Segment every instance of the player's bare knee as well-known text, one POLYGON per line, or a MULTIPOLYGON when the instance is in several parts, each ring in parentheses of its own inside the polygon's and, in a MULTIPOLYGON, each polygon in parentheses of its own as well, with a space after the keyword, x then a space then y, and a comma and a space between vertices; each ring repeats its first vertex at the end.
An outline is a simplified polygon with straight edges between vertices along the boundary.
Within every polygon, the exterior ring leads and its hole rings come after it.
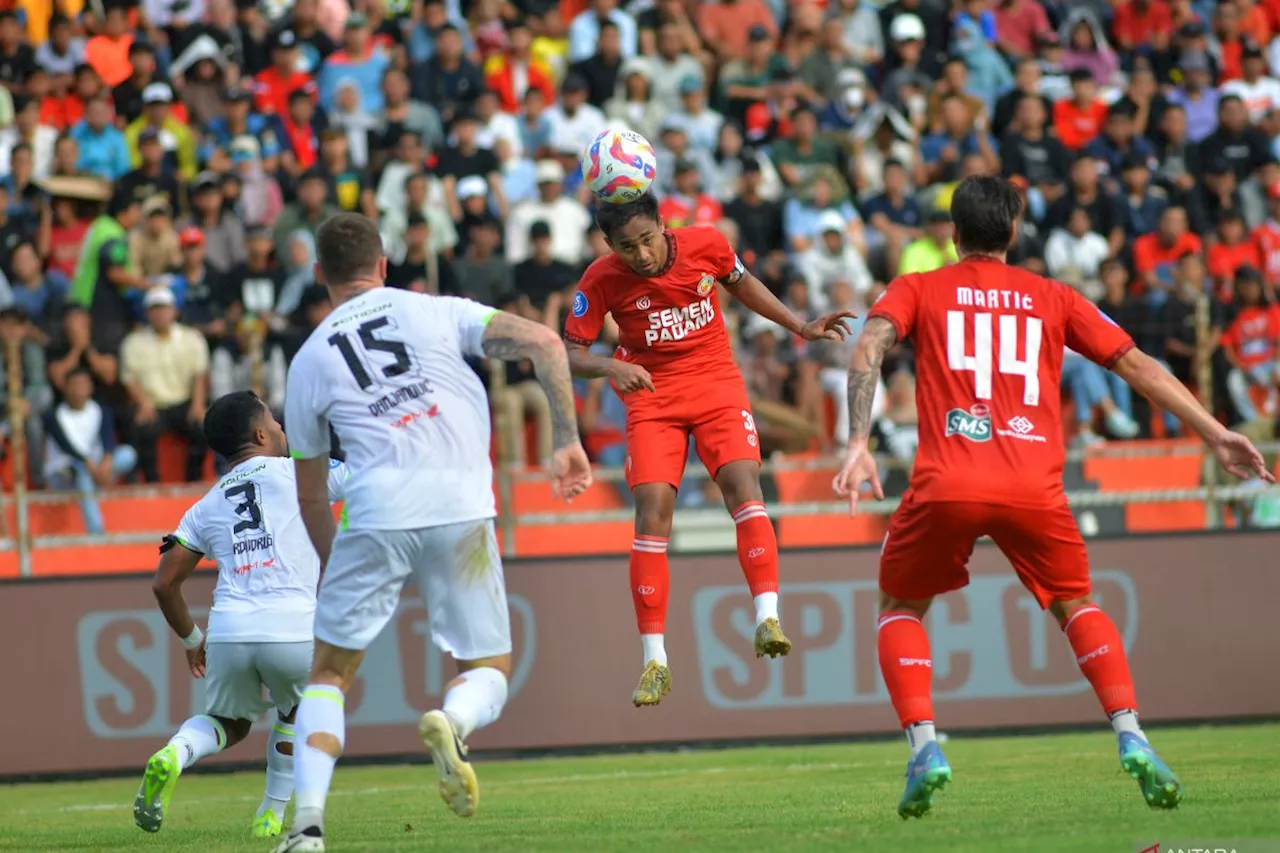
POLYGON ((342 742, 336 735, 326 732, 318 732, 308 735, 306 742, 308 746, 321 751, 336 759, 341 757, 343 749, 342 742))
POLYGON ((364 651, 341 648, 316 640, 314 660, 309 683, 317 685, 327 685, 337 687, 345 693, 349 691, 360 663, 364 655, 364 651))
POLYGON ((1064 626, 1074 613, 1086 606, 1093 605, 1094 601, 1090 595, 1081 598, 1065 600, 1057 600, 1049 603, 1048 609, 1058 622, 1060 626, 1064 626))
POLYGON ((896 598, 881 590, 880 596, 879 609, 881 615, 892 612, 911 613, 922 619, 926 614, 932 602, 933 598, 919 599, 908 599, 896 598))
POLYGON ((763 495, 759 479, 759 466, 750 460, 725 464, 716 474, 715 481, 721 491, 726 507, 731 513, 748 502, 763 502, 763 495))
POLYGON ((482 668, 494 669, 499 671, 506 677, 510 677, 512 658, 511 653, 470 660, 456 660, 460 679, 469 671, 482 668))
POLYGON ((663 482, 662 484, 644 484, 636 487, 633 491, 635 502, 635 528, 638 535, 669 537, 675 505, 676 490, 663 482))
POLYGON ((226 742, 223 748, 228 748, 240 742, 247 736, 251 729, 252 721, 244 719, 235 719, 216 716, 212 717, 220 724, 226 736, 226 742))

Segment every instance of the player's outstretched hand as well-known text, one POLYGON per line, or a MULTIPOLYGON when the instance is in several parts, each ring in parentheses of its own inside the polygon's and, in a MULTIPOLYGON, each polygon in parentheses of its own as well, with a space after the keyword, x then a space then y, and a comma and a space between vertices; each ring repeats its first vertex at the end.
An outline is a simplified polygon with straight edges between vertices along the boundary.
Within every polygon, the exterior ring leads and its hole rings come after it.
POLYGON ((1273 473, 1267 469, 1264 457, 1246 436, 1239 433, 1227 431, 1217 442, 1210 444, 1216 458, 1223 468, 1236 477, 1243 479, 1256 476, 1268 483, 1275 483, 1276 479, 1273 473))
POLYGON ((206 674, 206 646, 205 642, 201 642, 196 648, 186 650, 186 655, 191 673, 195 678, 200 679, 204 678, 206 674))
POLYGON ((576 442, 568 446, 555 450, 552 459, 552 492, 558 497, 569 502, 582 493, 591 485, 593 480, 590 463, 581 443, 576 442))
POLYGON ((869 483, 876 499, 884 500, 884 492, 878 476, 878 467, 872 454, 866 449, 849 450, 840 471, 833 480, 833 489, 838 496, 849 498, 851 515, 856 515, 862 484, 869 483))
POLYGON ((637 364, 615 360, 611 367, 609 377, 616 390, 621 394, 627 394, 642 390, 657 391, 647 370, 637 364))
POLYGON ((855 312, 845 310, 827 313, 805 324, 801 331, 801 336, 806 340, 824 340, 842 341, 849 337, 852 332, 852 327, 849 321, 857 317, 855 312))

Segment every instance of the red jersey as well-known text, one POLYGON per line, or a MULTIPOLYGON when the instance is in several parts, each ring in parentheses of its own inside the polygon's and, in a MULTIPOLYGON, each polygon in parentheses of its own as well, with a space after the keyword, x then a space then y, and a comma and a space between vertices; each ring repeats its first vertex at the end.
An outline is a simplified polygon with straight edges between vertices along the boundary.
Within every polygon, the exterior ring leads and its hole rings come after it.
POLYGON ((723 234, 714 228, 697 226, 666 231, 670 254, 666 270, 654 277, 638 276, 614 253, 593 261, 582 277, 565 328, 565 339, 589 347, 599 335, 606 314, 611 313, 619 328, 619 345, 614 357, 643 366, 660 388, 664 377, 697 375, 703 376, 720 368, 738 374, 728 333, 722 317, 716 283, 733 284, 741 279, 746 270, 723 234))
POLYGON ((1063 500, 1064 441, 1061 430, 1060 379, 1065 346, 1108 368, 1135 345, 1130 337, 1074 289, 992 259, 970 258, 938 271, 903 276, 894 281, 868 314, 892 322, 900 339, 915 339, 919 447, 911 479, 911 491, 917 501, 968 501, 1027 507, 1053 506, 1063 500))
POLYGON ((1223 335, 1223 343, 1231 349, 1245 370, 1276 360, 1277 342, 1280 337, 1280 307, 1269 305, 1256 305, 1243 308, 1223 335))
POLYGON ((273 66, 260 72, 254 79, 253 87, 255 108, 259 113, 274 114, 284 117, 288 116, 288 101, 294 91, 301 89, 307 92, 315 103, 318 98, 318 90, 315 82, 309 74, 294 70, 287 76, 281 74, 278 69, 273 66))
POLYGON ((1254 230, 1251 236, 1259 251, 1261 263, 1261 269, 1267 281, 1274 285, 1280 283, 1280 223, 1270 220, 1254 230))

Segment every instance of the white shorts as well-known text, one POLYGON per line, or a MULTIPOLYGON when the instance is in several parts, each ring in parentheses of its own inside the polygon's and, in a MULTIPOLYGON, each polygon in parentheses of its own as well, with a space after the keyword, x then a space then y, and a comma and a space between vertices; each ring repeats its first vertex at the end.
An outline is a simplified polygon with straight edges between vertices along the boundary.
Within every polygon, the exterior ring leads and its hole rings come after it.
POLYGON ((443 651, 462 661, 508 654, 511 650, 510 623, 502 564, 491 519, 410 530, 344 530, 337 535, 318 594, 315 622, 315 638, 340 648, 366 650, 396 613, 402 588, 410 579, 416 582, 427 609, 433 642, 443 651))
POLYGON ((310 675, 314 643, 307 641, 267 643, 210 642, 207 647, 206 714, 223 718, 253 720, 272 707, 284 718, 298 705, 310 675), (264 696, 263 687, 268 691, 269 698, 264 696))

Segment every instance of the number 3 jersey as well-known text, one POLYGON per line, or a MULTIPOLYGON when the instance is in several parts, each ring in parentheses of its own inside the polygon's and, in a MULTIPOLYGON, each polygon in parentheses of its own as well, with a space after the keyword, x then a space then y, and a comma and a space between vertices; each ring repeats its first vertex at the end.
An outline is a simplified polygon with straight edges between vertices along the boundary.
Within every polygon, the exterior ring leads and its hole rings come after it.
MULTIPOLYGON (((219 574, 208 622, 208 639, 212 642, 302 642, 311 640, 320 562, 302 521, 297 496, 293 461, 286 457, 252 457, 233 468, 205 496, 185 513, 173 537, 181 546, 217 561, 219 574)), ((329 461, 329 501, 341 501, 349 469, 339 461, 329 461)))
POLYGON ((497 514, 492 487, 489 406, 485 388, 465 358, 482 356, 482 337, 496 310, 465 299, 433 296, 384 287, 369 290, 339 305, 311 335, 291 363, 286 390, 285 425, 292 453, 301 459, 328 455, 330 448, 330 426, 336 432, 352 472, 345 488, 345 509, 350 530, 407 530, 492 518, 497 514))
POLYGON ((1065 346, 1108 368, 1135 345, 1130 337, 1074 289, 993 259, 973 257, 933 272, 905 275, 895 280, 867 315, 891 321, 900 340, 913 339, 916 361, 919 446, 910 484, 916 500, 963 500, 1028 507, 1050 506, 1063 500, 1062 474, 1064 454, 1060 407, 1060 381, 1065 346))

